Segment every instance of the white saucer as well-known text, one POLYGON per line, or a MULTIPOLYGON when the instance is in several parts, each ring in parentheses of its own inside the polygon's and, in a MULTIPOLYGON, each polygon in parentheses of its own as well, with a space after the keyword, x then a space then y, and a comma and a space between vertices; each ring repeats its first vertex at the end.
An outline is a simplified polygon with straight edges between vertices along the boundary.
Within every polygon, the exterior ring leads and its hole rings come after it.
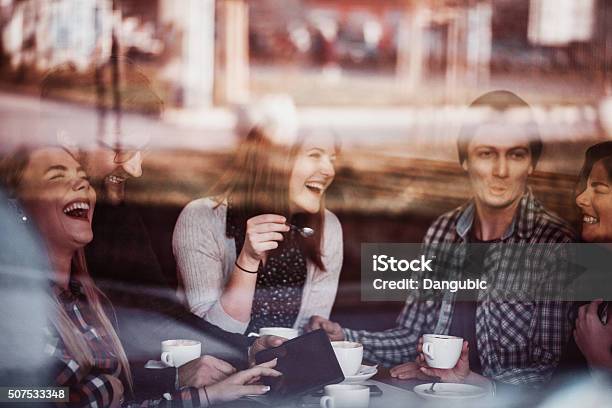
POLYGON ((350 376, 345 376, 344 384, 354 384, 363 382, 369 379, 375 375, 378 371, 377 366, 373 366, 361 365, 361 366, 357 374, 350 376))
POLYGON ((170 367, 161 361, 155 360, 150 360, 145 364, 145 368, 150 369, 164 369, 170 367))
POLYGON ((431 383, 426 384, 422 384, 413 388, 414 392, 424 399, 438 400, 461 399, 473 399, 482 398, 488 395, 488 391, 483 388, 474 385, 454 383, 437 383, 434 388, 434 393, 431 394, 424 392, 431 387, 431 383))

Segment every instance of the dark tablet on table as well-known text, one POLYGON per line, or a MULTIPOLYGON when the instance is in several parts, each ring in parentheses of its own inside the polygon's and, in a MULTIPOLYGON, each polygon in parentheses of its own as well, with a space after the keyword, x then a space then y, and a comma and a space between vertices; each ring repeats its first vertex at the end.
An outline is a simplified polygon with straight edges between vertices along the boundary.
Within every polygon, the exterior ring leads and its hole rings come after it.
POLYGON ((264 377, 264 383, 270 386, 272 390, 267 394, 272 398, 280 399, 297 396, 313 392, 328 384, 343 382, 344 377, 330 342, 324 330, 320 329, 287 341, 278 347, 260 351, 256 356, 257 365, 278 358, 275 369, 284 374, 280 377, 264 377))

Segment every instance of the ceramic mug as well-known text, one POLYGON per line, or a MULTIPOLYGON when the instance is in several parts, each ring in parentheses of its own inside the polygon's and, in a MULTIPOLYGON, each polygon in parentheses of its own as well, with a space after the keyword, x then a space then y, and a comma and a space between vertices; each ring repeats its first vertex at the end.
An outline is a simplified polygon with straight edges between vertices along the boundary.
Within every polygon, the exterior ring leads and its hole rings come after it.
POLYGON ((423 337, 423 344, 422 349, 428 366, 435 368, 448 369, 453 368, 456 364, 460 356, 463 344, 463 338, 448 335, 426 334, 423 337))
POLYGON ((370 392, 369 387, 363 385, 349 384, 332 384, 324 387, 324 391, 325 395, 320 399, 320 408, 366 408, 369 406, 370 392))
POLYGON ((333 349, 339 364, 345 377, 356 375, 360 370, 363 357, 363 347, 360 343, 348 341, 335 341, 331 342, 333 349))
POLYGON ((193 340, 175 339, 177 340, 168 340, 162 341, 161 346, 162 351, 160 360, 166 365, 170 367, 179 367, 188 362, 200 357, 201 355, 201 343, 197 341, 193 340))

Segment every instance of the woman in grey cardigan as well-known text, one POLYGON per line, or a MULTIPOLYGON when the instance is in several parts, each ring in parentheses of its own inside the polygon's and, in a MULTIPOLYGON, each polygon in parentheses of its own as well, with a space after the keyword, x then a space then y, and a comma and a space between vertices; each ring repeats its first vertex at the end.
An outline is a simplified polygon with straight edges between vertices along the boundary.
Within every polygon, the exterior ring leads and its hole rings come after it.
POLYGON ((212 196, 190 202, 181 213, 174 230, 173 248, 185 296, 192 312, 228 331, 240 333, 256 331, 263 327, 291 327, 300 329, 312 315, 329 316, 335 298, 342 261, 342 229, 336 216, 324 208, 324 196, 335 175, 334 164, 336 149, 333 138, 311 135, 290 143, 280 141, 263 127, 253 127, 237 150, 233 166, 219 183, 212 196), (314 230, 313 236, 305 237, 295 228, 308 227, 314 230))

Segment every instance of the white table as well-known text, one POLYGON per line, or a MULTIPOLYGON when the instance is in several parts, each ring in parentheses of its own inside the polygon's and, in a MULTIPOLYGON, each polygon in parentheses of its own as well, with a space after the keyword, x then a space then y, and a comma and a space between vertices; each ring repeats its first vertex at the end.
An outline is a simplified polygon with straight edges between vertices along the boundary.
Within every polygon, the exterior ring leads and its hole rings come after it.
MULTIPOLYGON (((381 389, 383 394, 380 396, 374 396, 370 398, 370 408, 396 408, 419 407, 425 403, 425 401, 412 391, 407 390, 390 385, 374 380, 370 380, 362 384, 365 385, 376 385, 381 389)), ((309 396, 302 399, 302 404, 294 405, 297 407, 310 408, 319 407, 319 398, 309 396)))
MULTIPOLYGON (((516 405, 511 404, 503 404, 504 401, 493 400, 489 397, 475 400, 455 400, 451 401, 447 400, 425 400, 412 391, 413 387, 419 384, 425 383, 425 381, 388 379, 391 384, 375 380, 369 380, 362 385, 377 385, 384 393, 380 396, 374 396, 370 398, 369 408, 451 408, 449 407, 471 408, 508 407, 516 405), (391 385, 394 383, 398 385, 391 385)), ((320 398, 309 396, 303 398, 301 402, 295 403, 286 407, 299 408, 316 408, 320 406, 319 403, 320 398)))
POLYGON ((399 407, 403 408, 410 407, 418 407, 424 404, 425 401, 412 391, 407 390, 400 388, 375 380, 370 380, 365 383, 366 385, 370 384, 377 385, 383 392, 382 396, 374 397, 370 397, 370 408, 392 408, 399 407))

